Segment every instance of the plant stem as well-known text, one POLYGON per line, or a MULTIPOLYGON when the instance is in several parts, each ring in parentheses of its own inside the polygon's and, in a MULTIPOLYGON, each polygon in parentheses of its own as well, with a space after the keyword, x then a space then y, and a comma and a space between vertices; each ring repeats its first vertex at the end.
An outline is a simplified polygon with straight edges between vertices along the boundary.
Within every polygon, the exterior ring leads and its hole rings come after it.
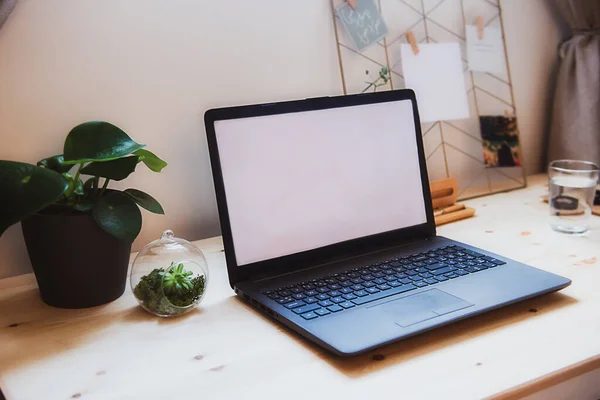
POLYGON ((94 176, 93 187, 96 189, 100 188, 99 187, 99 178, 97 175, 95 178, 94 176))
POLYGON ((73 177, 74 186, 76 185, 76 181, 77 183, 80 176, 81 170, 83 168, 84 164, 85 163, 80 163, 79 165, 79 169, 78 169, 74 178, 73 177))
POLYGON ((101 190, 101 191, 99 195, 100 198, 104 193, 107 187, 110 180, 111 179, 106 178, 101 190))

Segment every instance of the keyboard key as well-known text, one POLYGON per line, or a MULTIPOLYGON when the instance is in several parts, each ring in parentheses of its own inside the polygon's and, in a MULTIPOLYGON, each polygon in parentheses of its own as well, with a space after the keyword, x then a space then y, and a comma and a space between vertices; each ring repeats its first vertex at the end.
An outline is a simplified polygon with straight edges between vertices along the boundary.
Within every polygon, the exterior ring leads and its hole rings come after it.
POLYGON ((306 296, 304 294, 300 293, 296 294, 294 294, 291 296, 295 299, 300 300, 305 298, 306 296))
POLYGON ((291 309, 306 305, 307 304, 303 301, 299 300, 295 300, 292 302, 288 303, 284 305, 286 308, 291 309))
POLYGON ((418 275, 424 278, 431 278, 433 275, 430 273, 426 272, 425 273, 421 273, 418 275))
POLYGON ((424 279, 425 282, 429 284, 434 284, 438 283, 438 281, 432 278, 428 278, 424 279))
POLYGON ((328 287, 324 286, 322 287, 320 287, 316 290, 320 293, 327 293, 330 289, 328 287))
POLYGON ((291 295, 292 293, 290 291, 286 290, 282 290, 278 292, 278 295, 282 297, 286 297, 291 295))
POLYGON ((387 284, 392 287, 397 287, 403 285, 402 283, 396 280, 394 281, 388 282, 387 284))
POLYGON ((353 292, 353 290, 351 288, 347 287, 346 288, 342 288, 339 292, 341 292, 343 294, 348 294, 353 292))
POLYGON ((343 308, 338 305, 334 305, 326 308, 328 309, 328 310, 335 313, 343 310, 343 308))
POLYGON ((483 265, 489 268, 493 268, 496 267, 496 264, 491 262, 487 262, 483 263, 483 265))
POLYGON ((343 297, 343 298, 347 300, 351 300, 357 298, 355 297, 358 297, 353 294, 345 294, 341 296, 343 297))
POLYGON ((319 301, 319 303, 318 304, 323 307, 328 307, 333 305, 336 303, 334 303, 329 300, 322 300, 324 301, 319 301))
POLYGON ((460 276, 468 275, 468 272, 461 270, 457 270, 456 273, 457 274, 460 276))
POLYGON ((386 282, 387 281, 381 278, 378 278, 373 281, 374 283, 379 285, 380 284, 385 284, 386 282))
POLYGON ((307 296, 315 296, 319 293, 315 290, 307 290, 307 291, 303 293, 307 296))
POLYGON ((353 291, 356 291, 364 289, 364 286, 359 284, 356 284, 350 287, 353 291))
POLYGON ((372 294, 375 293, 379 292, 379 289, 378 289, 374 287, 370 287, 366 289, 365 290, 365 291, 372 294))
POLYGON ((447 266, 447 267, 442 268, 430 271, 434 275, 440 275, 444 274, 448 272, 455 271, 456 269, 456 268, 451 266, 447 266))
POLYGON ((364 281, 363 286, 367 288, 370 288, 376 285, 374 284, 376 283, 368 281, 370 282, 365 282, 364 281))
POLYGON ((354 295, 360 297, 367 296, 369 293, 364 290, 359 290, 354 292, 354 295))
POLYGON ((409 278, 403 278, 399 280, 400 282, 404 284, 408 284, 412 282, 413 281, 409 278))
POLYGON ((329 279, 325 279, 325 282, 330 285, 332 284, 336 284, 337 282, 337 280, 332 278, 327 278, 329 279))
POLYGON ((416 262, 424 261, 428 259, 429 258, 424 256, 420 256, 412 259, 413 262, 418 261, 416 262))
POLYGON ((341 284, 341 286, 346 287, 352 286, 353 284, 352 282, 348 280, 349 281, 343 281, 341 284))
POLYGON ((294 310, 291 310, 297 314, 302 314, 311 311, 313 311, 320 308, 318 304, 309 304, 311 305, 306 305, 292 309, 294 310))
POLYGON ((383 298, 397 294, 406 292, 417 288, 418 287, 412 284, 408 284, 410 285, 405 285, 394 288, 388 291, 384 291, 364 297, 360 297, 351 301, 355 304, 359 305, 374 301, 383 298))
POLYGON ((349 301, 345 301, 345 302, 338 304, 342 307, 346 309, 350 308, 355 306, 355 304, 354 304, 349 301))
POLYGON ((387 270, 383 271, 384 275, 394 275, 396 271, 392 269, 387 270))
POLYGON ((271 292, 265 295, 269 296, 268 297, 274 300, 280 298, 280 297, 277 293, 273 292, 271 292))
POLYGON ((317 315, 322 316, 327 315, 331 313, 329 310, 325 309, 318 309, 314 311, 317 315))
POLYGON ((304 318, 304 319, 309 320, 317 318, 319 316, 316 313, 312 312, 308 312, 300 315, 304 318))
POLYGON ((365 281, 362 280, 364 279, 358 278, 354 279, 353 278, 351 282, 355 284, 359 284, 365 281))
POLYGON ((406 274, 409 276, 419 275, 417 274, 419 273, 413 270, 409 270, 411 271, 407 271, 406 274))
POLYGON ((441 282, 441 281, 445 281, 449 279, 448 278, 442 275, 438 276, 437 276, 433 279, 435 279, 441 282))
POLYGON ((420 281, 418 282, 413 282, 414 285, 418 287, 422 287, 427 286, 427 283, 423 282, 425 281, 420 281))
POLYGON ((383 270, 388 270, 392 268, 392 266, 388 264, 383 264, 379 267, 383 270))
POLYGON ((326 284, 325 283, 321 281, 316 281, 318 282, 314 282, 314 284, 315 286, 320 288, 326 286, 326 284))
POLYGON ((381 272, 376 272, 372 274, 372 275, 377 278, 381 278, 386 275, 381 272))
POLYGON ((381 284, 383 285, 378 285, 377 287, 378 289, 383 291, 391 288, 390 286, 386 284, 381 284))
POLYGON ((348 273, 347 276, 352 279, 357 278, 359 278, 359 274, 358 274, 354 272, 350 272, 352 273, 348 273))
POLYGON ((311 284, 307 284, 302 286, 302 288, 305 290, 311 290, 315 289, 315 286, 311 284))
POLYGON ((495 264, 498 265, 503 265, 507 263, 505 262, 497 259, 493 259, 491 260, 490 261, 490 262, 495 264))
POLYGON ((306 297, 303 301, 308 304, 310 304, 314 303, 318 301, 318 299, 314 297, 306 297))
POLYGON ((340 291, 336 290, 333 290, 327 293, 330 297, 334 297, 339 296, 342 294, 340 291))
POLYGON ((329 289, 333 290, 337 290, 341 289, 341 286, 338 284, 332 284, 334 285, 329 285, 329 289))
POLYGON ((303 292, 303 289, 298 287, 293 287, 295 288, 290 289, 291 292, 295 294, 298 294, 303 292))
POLYGON ((395 281, 397 279, 395 275, 390 275, 392 276, 387 276, 383 279, 385 279, 385 281, 390 282, 395 281))
POLYGON ((451 273, 447 273, 443 275, 449 278, 449 279, 453 279, 459 276, 460 275, 458 275, 454 272, 449 272, 451 273))
POLYGON ((363 275, 362 278, 363 280, 368 281, 375 279, 375 277, 373 275, 369 274, 365 275, 363 275))
POLYGON ((330 297, 326 294, 322 293, 316 296, 315 297, 320 300, 325 300, 329 298, 330 297))
POLYGON ((277 299, 276 298, 276 302, 280 304, 285 304, 294 301, 294 299, 292 297, 288 296, 284 297, 281 298, 277 299))
POLYGON ((334 297, 330 299, 328 299, 334 303, 341 303, 345 301, 346 301, 343 297, 339 296, 335 297, 334 297))
POLYGON ((422 277, 417 275, 418 276, 414 276, 410 277, 410 280, 414 282, 417 281, 421 281, 423 278, 422 277))
POLYGON ((464 270, 469 272, 471 273, 479 271, 480 270, 472 266, 468 266, 464 268, 464 270))
POLYGON ((342 275, 343 276, 340 276, 336 279, 338 279, 338 283, 339 282, 347 281, 348 279, 347 277, 342 275))

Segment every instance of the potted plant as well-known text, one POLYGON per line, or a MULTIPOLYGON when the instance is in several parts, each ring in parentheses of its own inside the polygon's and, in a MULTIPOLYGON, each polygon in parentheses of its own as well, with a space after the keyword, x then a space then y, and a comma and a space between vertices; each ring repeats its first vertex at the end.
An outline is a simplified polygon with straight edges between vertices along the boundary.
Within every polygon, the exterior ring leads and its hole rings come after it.
POLYGON ((21 222, 26 245, 42 298, 49 305, 64 308, 86 308, 107 303, 121 296, 125 288, 131 245, 141 230, 142 218, 139 206, 153 213, 164 214, 162 206, 150 195, 134 188, 120 191, 109 188, 109 181, 121 181, 134 172, 138 164, 142 163, 155 172, 159 172, 168 164, 130 138, 123 130, 107 122, 93 121, 78 125, 70 131, 64 143, 63 154, 43 159, 35 165, 12 161, 0 160, 0 192, 3 196, 0 211, 0 236, 13 224, 21 222))

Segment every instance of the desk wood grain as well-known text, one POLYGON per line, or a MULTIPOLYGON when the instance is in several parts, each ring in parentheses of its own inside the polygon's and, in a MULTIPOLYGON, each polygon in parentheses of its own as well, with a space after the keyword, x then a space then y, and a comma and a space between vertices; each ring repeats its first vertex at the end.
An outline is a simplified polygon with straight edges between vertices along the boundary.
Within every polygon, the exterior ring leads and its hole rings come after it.
POLYGON ((553 232, 548 226, 547 205, 540 202, 544 179, 538 176, 531 179, 528 189, 467 201, 467 205, 478 209, 475 217, 438 228, 439 234, 491 250, 572 279, 573 284, 561 292, 530 300, 447 326, 352 359, 335 358, 259 314, 237 299, 228 285, 220 237, 197 242, 208 257, 211 279, 205 300, 197 311, 177 319, 159 319, 141 311, 128 288, 122 298, 108 305, 84 310, 62 310, 42 304, 32 275, 0 280, 0 384, 7 399, 192 399, 282 399, 451 398, 464 399, 492 397, 504 399, 521 397, 600 366, 600 232, 597 218, 594 223, 594 230, 583 236, 567 236, 553 232))

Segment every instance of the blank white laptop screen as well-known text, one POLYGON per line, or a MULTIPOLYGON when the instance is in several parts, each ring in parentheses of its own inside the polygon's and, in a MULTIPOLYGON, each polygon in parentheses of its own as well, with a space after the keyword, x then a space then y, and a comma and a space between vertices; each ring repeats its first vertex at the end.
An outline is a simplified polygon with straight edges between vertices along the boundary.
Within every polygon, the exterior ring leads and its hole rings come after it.
POLYGON ((215 130, 237 264, 244 265, 317 248, 348 240, 425 223, 426 216, 411 100, 398 101, 312 111, 215 121, 215 130))

